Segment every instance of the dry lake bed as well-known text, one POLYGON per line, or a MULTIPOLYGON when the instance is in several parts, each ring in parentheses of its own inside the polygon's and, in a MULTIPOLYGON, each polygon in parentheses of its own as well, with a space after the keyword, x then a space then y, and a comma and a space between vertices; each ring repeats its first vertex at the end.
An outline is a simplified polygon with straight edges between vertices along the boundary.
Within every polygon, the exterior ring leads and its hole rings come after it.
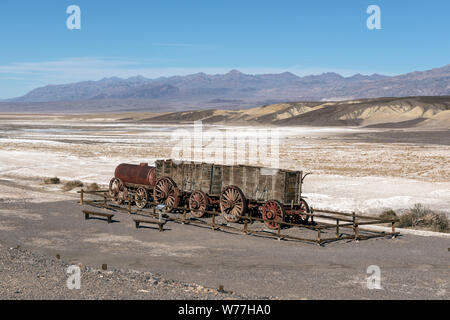
MULTIPOLYGON (((43 179, 58 176, 63 182, 75 179, 107 186, 117 164, 148 162, 151 166, 156 159, 173 157, 175 146, 180 146, 179 131, 188 135, 194 132, 193 124, 152 124, 128 120, 124 116, 66 115, 22 115, 2 114, 0 120, 0 242, 4 246, 19 246, 52 258, 58 252, 70 262, 97 265, 104 263, 121 268, 161 273, 164 277, 215 288, 221 284, 245 297, 314 298, 414 298, 449 298, 448 287, 449 271, 448 256, 449 238, 427 237, 404 235, 396 239, 382 239, 334 244, 324 248, 302 243, 288 243, 224 233, 216 233, 196 227, 175 225, 162 234, 151 230, 135 230, 127 217, 119 217, 120 222, 108 225, 101 221, 83 221, 74 191, 63 192, 60 185, 44 185, 43 179), (366 269, 370 265, 380 265, 383 278, 383 290, 370 291, 365 287, 366 269)), ((278 152, 274 155, 258 143, 258 156, 246 151, 239 159, 242 164, 262 165, 276 162, 281 168, 301 170, 313 173, 305 179, 303 191, 309 204, 316 208, 332 209, 362 213, 379 213, 386 209, 403 210, 419 203, 433 210, 450 213, 450 147, 448 131, 423 131, 352 128, 322 128, 300 127, 273 128, 209 126, 204 125, 203 132, 221 132, 233 135, 236 146, 222 150, 228 154, 241 152, 238 148, 256 142, 260 134, 277 132, 278 152)), ((200 142, 200 149, 214 160, 217 144, 207 139, 200 142)), ((47 291, 42 297, 66 297, 62 292, 57 296, 47 291)), ((0 283, 5 283, 6 273, 0 273, 0 283)), ((157 294, 152 298, 171 297, 157 294)), ((95 298, 94 294, 79 297, 95 298)))

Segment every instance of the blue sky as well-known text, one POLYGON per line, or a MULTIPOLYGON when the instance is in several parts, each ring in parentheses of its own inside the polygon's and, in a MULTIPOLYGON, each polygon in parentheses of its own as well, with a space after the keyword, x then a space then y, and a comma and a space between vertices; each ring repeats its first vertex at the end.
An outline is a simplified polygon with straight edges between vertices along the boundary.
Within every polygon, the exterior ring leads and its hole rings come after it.
POLYGON ((86 80, 96 80, 112 76, 129 77, 139 74, 150 77, 201 72, 212 73, 224 73, 231 69, 238 69, 247 73, 271 73, 287 71, 302 75, 334 71, 346 76, 356 73, 396 74, 439 67, 450 63, 450 0, 421 1, 391 0, 387 1, 375 0, 312 1, 196 0, 127 1, 73 0, 36 1, 2 0, 0 4, 0 99, 19 96, 38 86, 86 80), (73 3, 81 8, 81 30, 69 30, 66 26, 66 8, 73 3), (381 10, 381 30, 369 30, 366 25, 368 5, 377 4, 381 10))

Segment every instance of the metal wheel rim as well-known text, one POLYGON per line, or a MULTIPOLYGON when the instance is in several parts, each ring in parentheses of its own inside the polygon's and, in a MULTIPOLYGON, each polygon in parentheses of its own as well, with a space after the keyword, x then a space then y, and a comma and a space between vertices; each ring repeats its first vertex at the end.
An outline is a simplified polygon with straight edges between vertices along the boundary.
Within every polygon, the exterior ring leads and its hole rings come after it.
POLYGON ((197 218, 199 218, 203 217, 208 205, 208 200, 206 194, 201 191, 194 191, 191 195, 189 199, 189 205, 190 211, 193 216, 197 218))
POLYGON ((167 177, 166 178, 162 178, 158 180, 155 186, 154 193, 154 198, 157 203, 164 204, 167 206, 164 209, 164 211, 170 211, 174 207, 178 206, 179 199, 178 195, 179 191, 174 181, 167 177))
MULTIPOLYGON (((309 207, 305 200, 303 199, 301 199, 300 202, 300 209, 307 213, 309 213, 310 212, 309 207)), ((307 215, 301 215, 301 217, 303 220, 303 221, 307 222, 309 220, 309 216, 307 215)))
POLYGON ((121 196, 121 192, 123 192, 124 186, 120 179, 116 178, 112 178, 109 185, 109 193, 112 198, 112 202, 119 205, 120 204, 123 202, 123 198, 121 196))
POLYGON ((223 191, 220 198, 220 207, 222 214, 227 221, 231 222, 235 222, 239 221, 240 217, 245 213, 246 209, 246 201, 245 197, 242 192, 238 187, 234 186, 227 186, 223 191))
POLYGON ((270 229, 275 230, 273 229, 278 229, 279 223, 275 222, 275 221, 280 221, 280 222, 284 221, 285 211, 284 213, 284 208, 279 201, 275 200, 269 200, 264 204, 263 211, 263 219, 276 220, 274 221, 264 221, 265 225, 270 229))
POLYGON ((143 207, 144 209, 147 204, 148 198, 147 190, 141 187, 137 189, 135 196, 135 203, 137 207, 142 209, 143 207))

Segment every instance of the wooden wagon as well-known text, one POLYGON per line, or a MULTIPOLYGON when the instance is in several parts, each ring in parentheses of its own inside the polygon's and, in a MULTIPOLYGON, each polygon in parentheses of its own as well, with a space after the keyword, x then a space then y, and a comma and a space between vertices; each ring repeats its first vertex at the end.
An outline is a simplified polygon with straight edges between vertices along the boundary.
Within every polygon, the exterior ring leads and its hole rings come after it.
POLYGON ((207 210, 218 209, 228 222, 238 222, 244 215, 261 216, 266 220, 266 225, 273 230, 278 227, 277 221, 283 221, 297 223, 307 223, 309 210, 308 204, 302 197, 302 184, 305 176, 302 171, 285 170, 244 165, 235 166, 172 160, 157 160, 153 169, 145 164, 135 165, 122 164, 117 167, 114 178, 110 181, 110 192, 119 204, 129 194, 133 194, 136 205, 142 208, 151 200, 159 204, 164 204, 167 211, 187 204, 193 217, 201 218, 207 210))
POLYGON ((170 160, 157 160, 156 165, 156 174, 157 178, 154 189, 154 200, 158 203, 164 203, 168 209, 182 205, 187 203, 192 214, 196 217, 202 217, 207 209, 217 208, 228 222, 237 222, 243 216, 247 214, 258 215, 266 219, 275 221, 265 223, 270 228, 277 228, 276 221, 307 222, 308 218, 304 213, 309 212, 309 207, 301 195, 304 176, 302 171, 297 171, 242 165, 233 166, 170 160))

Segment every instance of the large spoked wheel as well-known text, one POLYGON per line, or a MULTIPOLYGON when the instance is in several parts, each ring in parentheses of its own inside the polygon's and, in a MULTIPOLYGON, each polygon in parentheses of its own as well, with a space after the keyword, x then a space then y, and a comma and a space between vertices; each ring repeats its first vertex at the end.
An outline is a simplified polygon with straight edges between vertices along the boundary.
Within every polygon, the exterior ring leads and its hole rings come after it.
POLYGON ((284 222, 285 212, 283 205, 279 202, 280 201, 275 200, 269 200, 264 204, 262 212, 263 219, 272 220, 274 221, 266 221, 264 222, 265 224, 268 228, 273 230, 278 229, 279 225, 276 221, 284 222))
POLYGON ((247 201, 242 191, 238 187, 234 186, 227 186, 222 192, 220 198, 220 208, 221 212, 225 219, 229 222, 235 222, 239 221, 240 217, 244 215, 247 209, 247 201))
MULTIPOLYGON (((300 202, 300 210, 306 213, 310 213, 310 209, 307 203, 304 199, 301 199, 300 202)), ((309 219, 309 215, 302 215, 301 213, 301 217, 304 223, 307 223, 309 219)))
POLYGON ((136 190, 135 197, 135 203, 137 207, 141 209, 145 208, 148 202, 148 194, 146 189, 142 187, 140 187, 136 190))
POLYGON ((163 204, 167 206, 162 210, 166 212, 171 211, 174 207, 178 207, 180 198, 179 193, 180 193, 175 183, 171 178, 167 177, 162 178, 158 179, 155 185, 154 192, 154 200, 159 204, 163 204))
POLYGON ((127 190, 124 184, 120 179, 116 178, 112 178, 109 184, 109 195, 111 196, 112 200, 113 203, 119 205, 123 203, 127 196, 127 190))
POLYGON ((191 195, 189 199, 189 208, 191 213, 194 217, 199 218, 203 217, 207 208, 209 204, 209 199, 207 195, 202 191, 198 190, 195 190, 191 195))

